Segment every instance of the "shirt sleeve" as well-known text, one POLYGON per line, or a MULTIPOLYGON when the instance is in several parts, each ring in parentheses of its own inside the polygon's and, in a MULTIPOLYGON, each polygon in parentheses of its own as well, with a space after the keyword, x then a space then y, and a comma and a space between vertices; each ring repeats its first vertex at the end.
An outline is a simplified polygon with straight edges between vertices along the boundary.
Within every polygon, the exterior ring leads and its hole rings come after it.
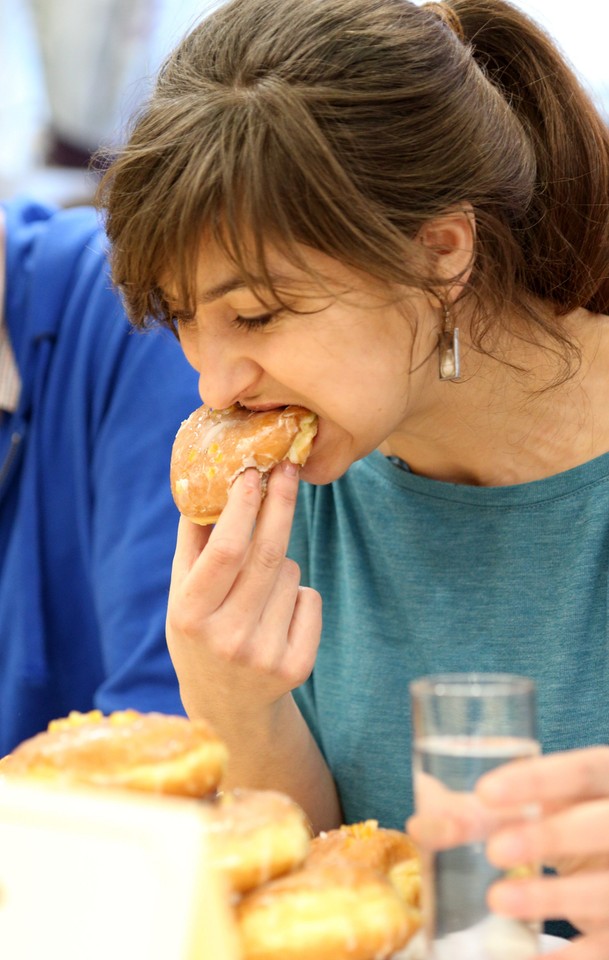
POLYGON ((159 330, 126 335, 124 355, 114 381, 110 403, 104 414, 96 439, 92 467, 94 502, 92 533, 92 560, 95 599, 106 679, 96 694, 97 706, 105 712, 127 708, 183 712, 176 678, 166 646, 165 620, 172 559, 179 517, 169 489, 169 464, 172 441, 180 423, 197 404, 196 377, 169 332, 159 330))
MULTIPOLYGON (((63 430, 72 440, 67 456, 75 501, 69 514, 77 528, 72 535, 78 545, 76 577, 88 578, 94 624, 87 625, 89 613, 81 611, 81 621, 87 631, 89 654, 99 661, 92 702, 105 713, 122 709, 183 713, 177 678, 168 652, 165 633, 166 608, 179 515, 170 493, 169 470, 172 443, 179 425, 199 403, 197 372, 188 364, 176 338, 165 328, 139 332, 129 326, 118 294, 111 284, 104 236, 99 230, 88 237, 79 211, 67 211, 55 217, 55 253, 60 242, 65 246, 64 264, 71 250, 74 264, 71 274, 62 266, 67 279, 61 305, 61 350, 52 367, 56 382, 64 370, 66 391, 63 401, 63 430)), ((69 668, 75 676, 86 676, 75 641, 71 641, 69 668)), ((47 393, 57 398, 59 389, 57 382, 47 393)), ((52 232, 46 239, 47 248, 54 240, 52 232)), ((54 539, 62 533, 55 527, 54 539)))
POLYGON ((43 728, 50 719, 95 706, 107 713, 123 709, 183 713, 177 680, 165 641, 165 617, 178 519, 168 480, 172 441, 181 422, 200 403, 197 373, 189 366, 174 335, 158 328, 141 334, 131 328, 109 274, 105 237, 92 208, 51 209, 24 202, 7 205, 7 322, 23 382, 18 409, 11 421, 24 426, 18 466, 5 483, 0 544, 0 632, 1 690, 0 733, 7 748, 43 728))

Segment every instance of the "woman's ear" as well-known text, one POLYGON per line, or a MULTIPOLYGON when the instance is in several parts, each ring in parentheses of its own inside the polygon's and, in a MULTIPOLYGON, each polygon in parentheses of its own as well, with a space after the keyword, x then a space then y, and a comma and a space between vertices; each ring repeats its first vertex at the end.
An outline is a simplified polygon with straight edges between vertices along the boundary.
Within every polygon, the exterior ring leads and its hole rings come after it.
POLYGON ((469 279, 473 265, 476 231, 475 214, 470 204, 463 204, 449 209, 443 214, 427 222, 420 230, 417 238, 432 254, 434 265, 440 279, 447 281, 454 280, 456 285, 447 292, 450 300, 456 299, 469 279))

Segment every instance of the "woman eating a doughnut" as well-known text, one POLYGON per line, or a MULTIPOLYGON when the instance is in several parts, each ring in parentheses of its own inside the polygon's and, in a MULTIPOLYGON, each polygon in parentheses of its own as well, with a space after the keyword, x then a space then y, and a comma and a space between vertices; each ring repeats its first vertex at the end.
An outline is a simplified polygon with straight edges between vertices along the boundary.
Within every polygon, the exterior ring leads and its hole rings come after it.
MULTIPOLYGON (((520 11, 502 0, 462 0, 418 5, 402 0, 233 0, 203 21, 169 59, 124 151, 108 171, 100 196, 113 249, 113 272, 135 326, 156 322, 175 328, 187 357, 198 371, 205 409, 253 414, 294 406, 313 413, 317 432, 303 467, 289 456, 264 475, 248 458, 224 476, 231 489, 215 523, 181 519, 166 626, 186 712, 210 720, 229 747, 228 784, 284 790, 303 804, 317 830, 373 817, 388 827, 402 827, 411 809, 408 681, 423 674, 469 670, 523 673, 537 680, 543 759, 498 772, 485 786, 488 804, 510 792, 541 806, 545 816, 489 840, 497 861, 507 866, 532 859, 571 864, 566 875, 498 886, 493 893, 497 910, 521 916, 572 917, 585 933, 572 958, 609 956, 609 650, 607 619, 609 510, 609 134, 602 119, 548 37, 520 11)), ((414 820, 413 837, 426 845, 458 843, 458 824, 439 830, 414 820)), ((205 477, 218 476, 228 456, 220 440, 206 433, 205 477)), ((174 479, 189 494, 188 455, 174 479)))

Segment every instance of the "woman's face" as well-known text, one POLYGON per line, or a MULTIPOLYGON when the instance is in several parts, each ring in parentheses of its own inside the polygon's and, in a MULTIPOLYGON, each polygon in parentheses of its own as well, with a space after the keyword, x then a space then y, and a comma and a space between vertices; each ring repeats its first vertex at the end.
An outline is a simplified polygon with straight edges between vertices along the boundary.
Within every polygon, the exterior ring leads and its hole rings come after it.
POLYGON ((410 291, 407 308, 389 300, 386 287, 307 247, 301 250, 308 263, 325 278, 322 283, 291 264, 277 250, 268 256, 269 269, 288 309, 274 302, 269 292, 260 297, 243 284, 230 260, 220 250, 206 246, 200 259, 196 276, 197 305, 194 317, 181 315, 170 284, 164 284, 167 297, 175 311, 181 344, 190 363, 200 372, 200 394, 207 405, 221 409, 236 402, 254 410, 294 404, 303 406, 319 415, 319 427, 312 454, 302 472, 302 478, 314 483, 327 483, 341 476, 351 463, 374 450, 402 425, 414 401, 410 371, 416 369, 432 351, 437 335, 433 313, 422 293, 410 291), (430 336, 421 335, 421 329, 430 329, 430 336))

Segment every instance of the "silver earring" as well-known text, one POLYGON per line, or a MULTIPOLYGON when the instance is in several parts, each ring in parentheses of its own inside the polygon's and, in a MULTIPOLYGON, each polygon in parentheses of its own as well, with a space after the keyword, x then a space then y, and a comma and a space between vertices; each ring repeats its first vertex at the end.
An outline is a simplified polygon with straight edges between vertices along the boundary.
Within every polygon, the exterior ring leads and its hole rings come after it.
POLYGON ((442 327, 439 337, 439 378, 443 381, 457 381, 460 377, 459 332, 451 315, 448 303, 442 301, 443 317, 442 327))

